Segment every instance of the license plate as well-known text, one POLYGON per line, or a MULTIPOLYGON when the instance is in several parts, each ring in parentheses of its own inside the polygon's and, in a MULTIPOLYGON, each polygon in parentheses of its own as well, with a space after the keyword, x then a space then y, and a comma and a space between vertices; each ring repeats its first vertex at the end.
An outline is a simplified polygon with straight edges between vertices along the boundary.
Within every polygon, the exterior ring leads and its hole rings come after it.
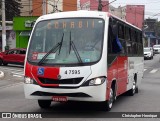
POLYGON ((67 97, 65 96, 53 96, 52 99, 53 101, 58 102, 64 102, 68 101, 67 97))

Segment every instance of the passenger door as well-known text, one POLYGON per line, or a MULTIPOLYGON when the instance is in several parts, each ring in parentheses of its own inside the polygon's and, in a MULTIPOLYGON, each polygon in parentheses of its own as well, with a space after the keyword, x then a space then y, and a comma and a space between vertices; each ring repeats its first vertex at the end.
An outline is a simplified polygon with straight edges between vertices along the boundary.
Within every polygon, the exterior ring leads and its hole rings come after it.
POLYGON ((3 60, 7 62, 15 62, 16 58, 15 59, 16 50, 10 50, 6 53, 5 54, 3 57, 3 60))
POLYGON ((19 55, 18 53, 19 61, 20 63, 24 63, 25 58, 26 50, 19 50, 19 55))

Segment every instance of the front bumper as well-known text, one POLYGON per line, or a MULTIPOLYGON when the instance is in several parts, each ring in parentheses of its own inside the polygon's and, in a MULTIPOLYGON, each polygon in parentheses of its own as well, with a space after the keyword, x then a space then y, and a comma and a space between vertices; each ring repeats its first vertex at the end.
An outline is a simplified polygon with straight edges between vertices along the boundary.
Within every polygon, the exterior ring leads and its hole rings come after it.
POLYGON ((52 100, 53 95, 54 96, 67 96, 68 100, 73 101, 84 101, 99 102, 106 101, 106 80, 102 85, 96 86, 87 86, 76 88, 48 88, 42 87, 38 85, 32 84, 24 84, 24 87, 25 97, 29 99, 35 99, 52 100))
POLYGON ((154 49, 154 53, 157 54, 159 54, 160 53, 160 49, 154 49))
POLYGON ((150 55, 144 55, 144 58, 147 59, 153 57, 150 55))

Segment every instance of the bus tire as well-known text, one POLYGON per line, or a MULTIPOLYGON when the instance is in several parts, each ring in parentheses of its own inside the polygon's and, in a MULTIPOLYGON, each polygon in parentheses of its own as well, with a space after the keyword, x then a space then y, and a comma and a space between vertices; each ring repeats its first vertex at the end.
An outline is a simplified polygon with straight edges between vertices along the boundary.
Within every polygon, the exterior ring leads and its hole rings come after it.
POLYGON ((110 96, 109 100, 106 101, 101 103, 101 110, 106 111, 110 111, 113 105, 113 102, 115 98, 114 95, 114 94, 113 90, 114 92, 113 88, 110 88, 110 96))
POLYGON ((38 100, 38 103, 40 107, 46 109, 44 108, 49 108, 51 104, 51 101, 49 100, 38 100))
POLYGON ((136 87, 135 93, 138 93, 139 89, 138 91, 138 87, 136 87))
POLYGON ((129 93, 128 91, 129 96, 134 96, 134 95, 136 92, 136 77, 135 75, 134 80, 132 86, 132 87, 129 91, 129 93))
POLYGON ((113 87, 111 87, 110 90, 110 97, 108 101, 105 103, 107 103, 106 107, 107 111, 110 111, 113 105, 113 103, 115 99, 114 94, 113 87))

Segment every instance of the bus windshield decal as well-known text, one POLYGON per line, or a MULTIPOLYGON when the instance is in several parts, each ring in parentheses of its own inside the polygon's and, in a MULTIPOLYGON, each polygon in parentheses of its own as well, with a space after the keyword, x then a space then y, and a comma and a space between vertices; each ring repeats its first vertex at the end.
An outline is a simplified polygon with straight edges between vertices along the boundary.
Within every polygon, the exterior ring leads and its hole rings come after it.
MULTIPOLYGON (((39 60, 43 58, 47 53, 38 53, 34 52, 33 54, 32 52, 32 60, 39 60)), ((50 53, 50 55, 47 55, 49 56, 45 59, 55 59, 56 53, 50 53)))

